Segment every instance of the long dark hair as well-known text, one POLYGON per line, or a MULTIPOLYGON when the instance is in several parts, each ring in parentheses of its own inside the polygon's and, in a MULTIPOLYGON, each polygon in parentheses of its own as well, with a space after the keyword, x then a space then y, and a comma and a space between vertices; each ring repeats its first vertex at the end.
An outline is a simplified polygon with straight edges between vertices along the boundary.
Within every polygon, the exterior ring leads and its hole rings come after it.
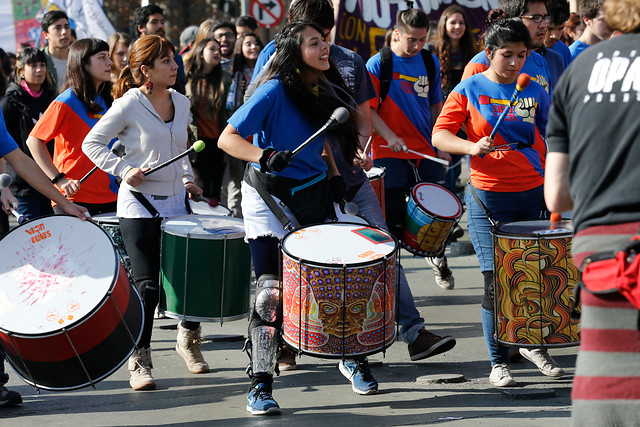
POLYGON ((94 113, 102 112, 103 108, 95 101, 98 95, 102 96, 107 106, 110 107, 113 100, 111 96, 111 81, 101 83, 97 90, 93 78, 89 73, 87 69, 90 63, 91 56, 103 51, 109 52, 109 46, 105 41, 94 38, 84 38, 76 41, 70 45, 66 71, 66 77, 64 89, 71 88, 76 96, 84 103, 88 111, 94 113))
POLYGON ((142 73, 141 66, 145 65, 152 68, 155 60, 162 57, 169 56, 173 57, 175 53, 175 48, 170 41, 157 35, 146 35, 136 40, 131 46, 129 50, 128 63, 123 69, 117 82, 114 86, 112 91, 113 97, 116 99, 122 96, 130 89, 135 87, 139 87, 146 82, 146 78, 142 73))
POLYGON ((242 46, 245 38, 249 37, 253 37, 258 45, 259 45, 261 50, 265 47, 263 43, 257 34, 251 32, 247 32, 242 34, 237 38, 234 50, 232 69, 235 72, 242 71, 247 64, 246 59, 243 54, 242 50, 242 46))
POLYGON ((464 10, 459 5, 453 5, 446 8, 441 15, 436 32, 434 46, 435 44, 435 52, 440 61, 441 67, 441 76, 442 88, 448 92, 453 88, 450 88, 449 75, 451 65, 451 40, 447 34, 446 27, 447 20, 456 14, 460 14, 463 18, 465 25, 465 31, 460 41, 460 47, 463 53, 463 64, 468 63, 477 52, 477 44, 471 32, 470 26, 464 10))
MULTIPOLYGON (((11 80, 19 86, 23 80, 22 75, 24 69, 27 64, 32 65, 39 62, 44 63, 47 67, 47 61, 45 53, 39 49, 32 47, 28 47, 23 49, 20 55, 17 59, 15 72, 12 73, 11 80)), ((48 92, 55 93, 57 89, 51 79, 51 75, 47 71, 45 80, 42 85, 42 89, 48 92)))
POLYGON ((185 65, 187 72, 186 76, 188 89, 194 102, 193 107, 198 109, 198 104, 201 98, 205 96, 205 110, 206 116, 212 119, 220 119, 219 114, 223 111, 226 100, 225 95, 225 89, 224 72, 220 64, 214 67, 209 73, 205 74, 204 69, 206 65, 203 56, 203 52, 209 42, 213 42, 220 46, 218 41, 211 37, 200 40, 193 48, 185 65))
POLYGON ((353 116, 356 106, 351 92, 347 87, 335 66, 331 64, 330 69, 322 73, 318 81, 318 88, 317 93, 305 83, 302 77, 302 71, 310 69, 308 65, 304 63, 300 49, 303 41, 302 33, 308 27, 312 27, 322 35, 322 29, 310 22, 304 21, 298 21, 288 25, 281 30, 275 43, 276 53, 265 79, 278 78, 282 83, 287 93, 296 107, 314 128, 320 128, 325 124, 335 109, 341 106, 347 108, 352 114, 347 122, 329 133, 340 141, 345 159, 349 162, 356 157, 358 146, 358 134, 353 116))

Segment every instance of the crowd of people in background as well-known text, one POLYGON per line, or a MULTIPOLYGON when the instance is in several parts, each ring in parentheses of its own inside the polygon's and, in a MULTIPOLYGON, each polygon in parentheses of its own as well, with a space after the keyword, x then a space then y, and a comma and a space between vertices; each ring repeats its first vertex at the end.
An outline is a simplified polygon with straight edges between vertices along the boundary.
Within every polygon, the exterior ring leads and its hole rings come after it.
MULTIPOLYGON (((147 316, 142 339, 128 363, 132 389, 147 390, 157 387, 151 373, 151 329, 158 298, 159 247, 146 242, 159 242, 160 227, 155 219, 188 213, 183 200, 191 194, 228 206, 233 216, 244 218, 259 293, 278 275, 278 242, 286 233, 260 194, 261 186, 288 206, 285 214, 300 226, 333 218, 332 202, 354 202, 367 220, 400 238, 408 193, 418 182, 431 182, 463 195, 468 211, 468 229, 481 267, 483 295, 481 319, 491 367, 489 382, 497 388, 516 385, 509 366, 511 355, 495 338, 493 253, 490 228, 495 222, 548 218, 543 192, 546 146, 544 140, 552 99, 564 72, 587 49, 613 36, 602 0, 579 0, 577 13, 570 13, 567 0, 500 0, 488 16, 486 33, 474 37, 463 8, 453 5, 444 9, 438 22, 429 22, 427 14, 409 2, 387 34, 385 48, 368 59, 328 42, 334 24, 333 5, 327 0, 299 0, 292 3, 288 24, 272 42, 261 41, 255 19, 245 15, 229 23, 208 19, 182 30, 177 47, 166 39, 165 11, 155 5, 139 7, 132 18, 135 35, 117 31, 108 40, 76 39, 65 12, 51 11, 42 18, 43 49, 22 45, 15 55, 0 50, 0 103, 8 133, 64 196, 93 215, 116 211, 147 316), (345 125, 294 159, 290 152, 340 105, 353 113, 345 125), (521 71, 531 76, 531 84, 521 92, 522 101, 497 135, 491 134, 498 115, 491 105, 477 100, 493 98, 509 99, 521 71), (161 154, 168 159, 197 140, 204 141, 206 149, 148 179, 143 172, 157 163, 163 149, 156 142, 167 136, 180 150, 161 154), (297 212, 274 186, 316 185, 318 211, 297 212), (386 168, 386 209, 378 206, 365 174, 373 165, 386 168), (471 179, 466 186, 460 180, 463 157, 470 156, 471 179), (137 167, 131 167, 112 146, 117 138, 137 167)), ((273 414, 281 411, 272 394, 273 374, 278 370, 295 369, 295 358, 276 339, 282 320, 275 315, 266 322, 256 310, 251 317, 248 410, 254 414, 273 414)), ((430 334, 416 309, 404 273, 400 270, 402 316, 398 321, 412 361, 453 349, 456 339, 430 334)), ((53 204, 9 166, 13 183, 2 191, 3 203, 15 196, 18 214, 31 218, 70 211, 69 204, 53 204)), ((192 373, 209 372, 200 348, 201 332, 199 322, 180 322, 176 349, 192 373)), ((342 361, 338 367, 358 394, 375 394, 379 387, 364 358, 342 361)), ((439 287, 452 290, 456 284, 445 254, 446 245, 425 257, 439 287)), ((565 372, 544 349, 520 349, 520 353, 547 376, 560 377, 565 372)), ((5 374, 0 372, 0 405, 18 403, 21 396, 4 388, 5 374)), ((0 212, 0 235, 8 231, 7 215, 0 212)), ((0 172, 7 168, 2 158, 0 172)))

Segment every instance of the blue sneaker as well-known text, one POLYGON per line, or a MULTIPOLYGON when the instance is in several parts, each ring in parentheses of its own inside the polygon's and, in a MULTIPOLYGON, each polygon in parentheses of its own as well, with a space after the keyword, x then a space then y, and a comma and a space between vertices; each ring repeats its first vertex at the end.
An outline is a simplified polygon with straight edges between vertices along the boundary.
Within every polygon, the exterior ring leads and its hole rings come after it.
POLYGON ((378 383, 373 376, 369 368, 368 361, 365 359, 361 360, 342 360, 339 364, 339 370, 352 384, 352 388, 355 393, 362 395, 376 394, 378 391, 378 383))
POLYGON ((255 415, 273 415, 282 414, 278 404, 273 398, 270 391, 261 383, 251 388, 251 389, 247 395, 247 405, 245 409, 255 415))

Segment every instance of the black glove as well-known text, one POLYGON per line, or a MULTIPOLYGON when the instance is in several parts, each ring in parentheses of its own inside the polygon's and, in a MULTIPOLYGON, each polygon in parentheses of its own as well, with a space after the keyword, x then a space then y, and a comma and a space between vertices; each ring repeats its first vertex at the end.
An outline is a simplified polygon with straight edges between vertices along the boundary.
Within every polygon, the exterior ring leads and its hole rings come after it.
POLYGON ((264 173, 269 172, 280 172, 290 164, 292 160, 292 152, 289 150, 281 151, 277 151, 273 148, 269 147, 263 151, 263 153, 259 161, 260 167, 260 171, 264 173))
POLYGON ((339 204, 342 213, 346 213, 344 208, 346 201, 345 202, 346 193, 347 189, 345 181, 341 175, 337 175, 328 180, 333 194, 333 198, 335 202, 339 204))

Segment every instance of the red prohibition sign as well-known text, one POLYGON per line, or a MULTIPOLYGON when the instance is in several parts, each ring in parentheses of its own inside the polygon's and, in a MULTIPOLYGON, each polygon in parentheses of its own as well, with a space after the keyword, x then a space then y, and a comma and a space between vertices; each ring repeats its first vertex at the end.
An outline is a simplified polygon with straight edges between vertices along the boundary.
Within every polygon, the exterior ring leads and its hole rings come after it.
POLYGON ((259 26, 263 28, 269 28, 277 24, 282 20, 284 13, 284 5, 282 0, 252 0, 249 10, 251 15, 255 18, 259 26))

